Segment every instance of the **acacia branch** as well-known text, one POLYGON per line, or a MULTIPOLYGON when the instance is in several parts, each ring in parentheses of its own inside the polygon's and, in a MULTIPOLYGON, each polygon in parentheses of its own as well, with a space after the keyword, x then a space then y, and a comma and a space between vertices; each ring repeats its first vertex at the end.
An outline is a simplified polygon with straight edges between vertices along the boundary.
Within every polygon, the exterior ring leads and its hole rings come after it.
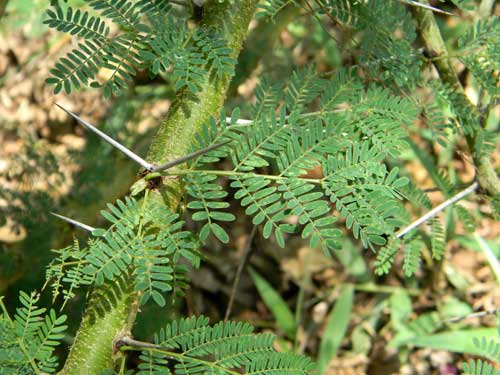
MULTIPOLYGON (((480 120, 480 114, 477 108, 470 102, 466 96, 457 74, 452 65, 450 60, 446 58, 441 59, 440 57, 449 55, 437 23, 432 12, 421 8, 415 8, 414 11, 418 25, 419 32, 423 40, 429 55, 434 57, 432 61, 438 72, 442 81, 450 85, 454 91, 464 98, 463 102, 468 106, 467 111, 474 115, 480 120)), ((480 188, 491 196, 498 196, 500 193, 500 182, 489 157, 477 149, 478 144, 476 139, 478 131, 466 134, 465 137, 470 153, 475 165, 477 173, 477 178, 480 188)), ((427 0, 422 0, 421 3, 429 4, 427 0)))
MULTIPOLYGON (((113 342, 116 337, 123 336, 130 332, 135 320, 139 306, 140 294, 133 290, 133 280, 126 275, 122 282, 123 286, 113 294, 113 300, 109 302, 109 293, 106 295, 106 288, 115 287, 110 283, 93 291, 89 300, 89 306, 86 311, 65 365, 59 375, 97 374, 105 368, 112 368, 115 360, 123 356, 123 352, 113 353, 113 342), (95 310, 102 307, 97 314, 95 310)), ((186 154, 195 135, 209 118, 218 114, 223 105, 231 77, 227 75, 217 80, 210 80, 203 84, 198 93, 194 95, 186 90, 179 92, 170 109, 166 119, 160 126, 156 135, 153 139, 147 159, 152 164, 160 164, 186 154)), ((231 49, 233 58, 237 58, 247 32, 248 26, 256 6, 257 0, 241 0, 220 2, 213 0, 204 6, 204 13, 200 26, 219 30, 231 49)), ((164 185, 150 194, 149 199, 153 199, 157 204, 176 210, 183 193, 183 187, 178 179, 169 179, 164 185)))

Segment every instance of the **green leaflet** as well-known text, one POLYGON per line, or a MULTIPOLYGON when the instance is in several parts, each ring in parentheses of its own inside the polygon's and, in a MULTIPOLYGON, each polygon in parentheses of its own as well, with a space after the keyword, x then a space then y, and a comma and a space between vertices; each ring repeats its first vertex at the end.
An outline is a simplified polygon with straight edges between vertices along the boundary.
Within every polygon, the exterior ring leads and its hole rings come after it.
POLYGON ((405 245, 404 250, 404 255, 403 270, 406 277, 411 277, 417 270, 420 264, 421 254, 421 250, 423 246, 423 242, 417 239, 413 239, 409 244, 405 245))
POLYGON ((399 250, 399 248, 401 241, 397 239, 392 240, 388 242, 390 243, 378 250, 377 258, 374 265, 375 267, 375 273, 378 275, 382 275, 387 274, 392 266, 395 256, 399 250))
POLYGON ((446 246, 444 229, 440 222, 439 218, 436 217, 430 220, 431 234, 431 245, 432 257, 437 260, 441 260, 443 258, 445 251, 445 246, 446 246))
POLYGON ((328 197, 346 220, 346 225, 365 246, 373 248, 385 245, 387 237, 407 220, 407 215, 400 202, 402 190, 408 182, 407 178, 398 177, 398 168, 388 170, 382 162, 387 156, 396 156, 406 143, 405 134, 400 123, 410 124, 418 113, 411 102, 391 95, 388 91, 373 88, 366 94, 361 92, 359 82, 348 72, 341 72, 328 81, 313 78, 313 68, 304 68, 292 76, 285 92, 285 104, 279 105, 280 92, 266 79, 257 89, 257 103, 252 107, 257 119, 248 123, 238 124, 238 110, 233 111, 229 124, 222 112, 219 121, 211 119, 197 136, 197 148, 229 140, 227 145, 204 155, 192 164, 190 170, 181 172, 188 183, 187 192, 194 200, 188 203, 188 207, 195 210, 194 220, 206 222, 201 230, 202 241, 212 232, 225 242, 228 238, 225 231, 216 221, 229 221, 234 218, 221 210, 228 207, 222 200, 228 195, 216 182, 216 176, 227 176, 238 200, 255 225, 262 225, 263 237, 270 238, 273 234, 279 246, 284 247, 287 233, 301 232, 303 238, 310 238, 311 247, 321 246, 325 252, 341 247, 341 233, 335 226, 336 218, 331 212, 331 205, 323 198, 328 197), (232 162, 232 168, 226 171, 206 170, 208 163, 216 162, 226 157, 232 162), (301 114, 316 97, 320 98, 321 110, 317 112, 319 119, 309 120, 309 113, 301 114), (320 167, 324 178, 309 181, 300 177, 308 171, 320 167), (355 111, 338 111, 336 107, 346 101, 351 101, 355 111), (294 216, 297 224, 283 223, 294 216), (264 174, 257 173, 263 168, 268 168, 264 174))
POLYGON ((487 90, 492 97, 498 97, 500 94, 500 88, 496 72, 500 66, 497 59, 500 55, 500 23, 497 17, 490 17, 489 19, 477 21, 475 24, 468 28, 465 34, 459 38, 458 46, 461 53, 462 51, 461 60, 469 68, 481 87, 487 90))
POLYGON ((467 375, 496 375, 500 374, 500 373, 492 364, 487 362, 480 359, 475 360, 471 359, 466 363, 462 363, 462 374, 467 375))
POLYGON ((0 374, 14 374, 23 373, 27 374, 54 373, 58 365, 58 358, 54 355, 54 351, 64 337, 64 332, 68 326, 64 325, 67 315, 58 316, 53 308, 48 311, 37 306, 40 297, 39 293, 34 292, 29 295, 21 290, 19 297, 21 307, 17 308, 13 320, 9 316, 1 299, 0 306, 2 310, 0 317, 0 374))
POLYGON ((179 17, 171 13, 171 7, 166 0, 147 1, 93 0, 88 3, 100 17, 86 11, 74 10, 70 5, 65 13, 59 6, 47 11, 48 20, 44 21, 49 27, 77 36, 81 41, 76 48, 60 59, 50 71, 52 75, 45 81, 54 87, 54 92, 58 93, 64 90, 68 95, 73 90, 78 90, 86 86, 102 89, 106 98, 118 94, 127 87, 139 69, 147 69, 153 77, 172 68, 176 90, 186 89, 193 93, 198 92, 201 84, 210 78, 219 78, 227 74, 232 74, 235 61, 230 55, 231 50, 215 30, 200 28, 191 36, 187 26, 188 14, 179 17), (109 32, 110 28, 106 18, 120 28, 121 32, 111 36, 109 32), (106 79, 100 81, 96 75, 103 67, 111 72, 106 79))
POLYGON ((234 221, 235 217, 232 213, 226 212, 221 210, 229 208, 229 203, 222 201, 228 194, 222 187, 216 183, 217 176, 213 175, 209 175, 197 174, 198 175, 187 176, 186 179, 188 183, 187 192, 193 199, 187 207, 195 211, 192 216, 193 221, 201 221, 205 222, 200 232, 200 240, 205 241, 211 231, 220 241, 226 243, 229 241, 229 237, 225 230, 218 224, 214 221, 234 221))
POLYGON ((376 148, 369 148, 368 142, 360 145, 356 144, 347 150, 346 155, 339 158, 330 157, 323 165, 324 177, 322 184, 326 194, 339 211, 346 219, 346 227, 352 231, 355 238, 360 238, 364 246, 369 247, 385 245, 386 241, 384 237, 393 233, 395 227, 404 224, 399 218, 402 208, 398 201, 400 197, 399 189, 407 184, 407 178, 397 178, 397 168, 388 173, 384 164, 379 163, 382 156, 376 148))

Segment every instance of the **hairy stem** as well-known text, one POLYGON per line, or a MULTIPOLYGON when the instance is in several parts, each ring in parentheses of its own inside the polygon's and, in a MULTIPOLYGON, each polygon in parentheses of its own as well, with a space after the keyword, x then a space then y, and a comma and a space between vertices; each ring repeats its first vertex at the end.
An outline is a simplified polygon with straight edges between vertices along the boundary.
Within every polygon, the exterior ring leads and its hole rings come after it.
MULTIPOLYGON (((218 80, 208 82, 202 86, 199 92, 194 95, 185 90, 179 94, 178 98, 173 103, 166 120, 162 123, 152 144, 147 159, 154 164, 162 164, 172 159, 180 157, 188 152, 191 141, 204 123, 212 116, 217 116, 223 105, 230 82, 231 76, 226 76, 218 80)), ((216 1, 204 8, 206 17, 202 22, 202 26, 212 27, 223 32, 225 38, 232 51, 232 57, 237 58, 247 32, 248 26, 256 6, 257 0, 242 0, 231 6, 228 1, 220 5, 216 1)), ((165 205, 175 210, 182 195, 182 187, 180 181, 172 180, 160 190, 165 205)))
MULTIPOLYGON (((101 288, 93 293, 68 358, 60 375, 80 375, 97 374, 105 368, 113 367, 114 361, 121 356, 121 352, 113 353, 115 338, 129 333, 134 323, 139 306, 139 295, 131 288, 122 288, 114 294, 114 304, 108 304, 108 296, 101 288), (96 306, 104 306, 98 315, 95 311, 96 306)), ((152 142, 148 156, 148 162, 159 164, 181 156, 187 153, 195 134, 212 115, 216 115, 222 108, 231 77, 226 76, 216 81, 210 80, 204 84, 196 95, 183 91, 179 93, 170 110, 165 121, 161 125, 152 142)), ((256 6, 257 0, 242 0, 219 2, 215 0, 205 5, 201 25, 213 28, 220 32, 232 50, 233 57, 237 58, 247 32, 248 26, 256 6)), ((178 179, 168 179, 163 186, 153 192, 149 198, 176 211, 182 196, 182 187, 178 179)), ((132 281, 126 279, 123 284, 130 285, 132 281)))
MULTIPOLYGON (((436 68, 443 82, 448 84, 460 95, 464 97, 464 103, 468 103, 468 110, 479 117, 480 115, 476 107, 472 105, 465 95, 464 90, 454 69, 449 59, 439 59, 440 56, 448 56, 448 52, 445 45, 435 18, 431 11, 426 10, 422 8, 415 8, 414 10, 418 24, 418 28, 421 36, 430 55, 436 57, 432 62, 436 68)), ((478 181, 481 189, 482 189, 492 196, 497 196, 500 192, 500 182, 489 157, 477 149, 478 144, 476 138, 478 131, 465 136, 470 152, 476 168, 478 181)), ((427 0, 422 0, 421 3, 428 4, 427 0)))

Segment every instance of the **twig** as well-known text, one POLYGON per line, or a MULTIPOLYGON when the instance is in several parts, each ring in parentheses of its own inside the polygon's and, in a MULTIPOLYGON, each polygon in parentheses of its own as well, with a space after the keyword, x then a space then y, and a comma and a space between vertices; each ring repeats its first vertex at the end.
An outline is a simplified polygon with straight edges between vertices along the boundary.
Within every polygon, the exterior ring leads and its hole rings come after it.
POLYGON ((245 245, 244 253, 242 258, 238 265, 237 271, 236 272, 231 291, 230 298, 227 305, 224 320, 225 322, 229 317, 233 306, 234 300, 237 290, 244 267, 247 263, 250 258, 253 248, 252 244, 256 231, 257 226, 253 226, 252 230, 249 236, 245 245))
MULTIPOLYGON (((477 179, 482 189, 486 191, 491 197, 500 194, 500 182, 489 156, 477 150, 478 143, 477 138, 478 132, 471 132, 464 135, 472 158, 477 171, 477 179)), ((433 13, 419 7, 414 8, 419 32, 425 45, 427 51, 436 57, 449 55, 438 25, 433 13)), ((443 82, 449 84, 454 91, 467 103, 467 108, 463 109, 468 111, 479 120, 479 114, 477 108, 469 102, 466 96, 462 85, 454 68, 448 59, 432 61, 443 82)), ((419 2, 428 4, 428 0, 422 0, 419 2)))
POLYGON ((60 105, 56 103, 56 105, 72 117, 79 123, 96 134, 104 140, 133 160, 149 171, 153 170, 154 166, 121 144, 98 129, 88 122, 84 120, 78 116, 74 113, 66 109, 60 105))
MULTIPOLYGON (((336 42, 337 46, 340 46, 340 42, 339 41, 334 35, 332 35, 323 23, 320 18, 314 10, 311 5, 307 0, 304 1, 307 6, 307 7, 311 12, 313 15, 313 16, 318 22, 320 26, 328 36, 336 42)), ((330 16, 330 13, 328 12, 325 13, 330 16)))
MULTIPOLYGON (((317 111, 304 113, 297 116, 298 119, 306 119, 310 117, 314 117, 319 115, 323 115, 337 113, 345 113, 350 110, 343 108, 338 109, 323 111, 317 111)), ((249 126, 255 123, 255 120, 245 119, 238 119, 235 124, 231 124, 231 127, 238 126, 243 126, 241 127, 249 126)), ((226 116, 226 123, 231 123, 231 118, 226 116)), ((285 116, 285 120, 287 120, 292 116, 290 115, 285 116)), ((286 124, 282 127, 288 127, 291 125, 286 124)), ((305 131, 310 131, 306 127, 305 131)), ((327 131, 323 129, 323 134, 327 131)))
POLYGON ((190 359, 190 363, 196 362, 200 364, 208 365, 213 367, 217 370, 224 370, 224 373, 236 375, 240 375, 240 373, 229 368, 224 367, 216 362, 210 362, 206 360, 197 358, 187 354, 188 353, 179 353, 173 352, 171 347, 167 347, 146 342, 139 341, 134 339, 129 336, 122 336, 113 341, 113 351, 115 352, 119 350, 133 350, 135 351, 143 349, 159 354, 163 357, 175 360, 176 361, 184 362, 188 358, 190 359))
POLYGON ((413 229, 417 227, 448 207, 467 196, 469 194, 475 191, 480 185, 476 182, 475 182, 467 188, 463 190, 444 202, 437 206, 427 213, 406 227, 397 232, 395 236, 396 238, 400 238, 409 232, 413 229))
MULTIPOLYGON (((295 309, 295 321, 297 328, 303 324, 303 315, 306 284, 310 277, 311 272, 309 270, 310 262, 310 258, 306 257, 304 264, 303 273, 300 284, 299 291, 297 298, 297 301, 295 309)), ((294 336, 294 343, 293 347, 295 352, 299 352, 299 329, 297 329, 294 336)), ((300 352, 302 352, 303 348, 301 348, 300 352)))
MULTIPOLYGON (((197 174, 199 173, 208 174, 219 176, 245 176, 248 172, 239 172, 231 170, 206 170, 186 169, 172 172, 168 172, 163 175, 170 176, 177 176, 197 174)), ((258 174, 255 173, 251 175, 254 177, 263 177, 270 180, 277 181, 282 181, 287 179, 288 177, 278 175, 274 175, 258 174)), ((301 181, 305 181, 314 184, 321 185, 324 179, 300 178, 301 181)))
POLYGON ((414 288, 407 288, 395 286, 387 285, 379 285, 372 282, 360 284, 353 284, 355 290, 360 291, 372 293, 387 293, 389 294, 400 291, 403 291, 408 294, 413 296, 417 296, 422 294, 422 290, 414 288))
POLYGON ((91 232, 95 230, 96 228, 93 227, 82 223, 68 217, 52 212, 50 212, 50 214, 71 224, 86 231, 91 232))
POLYGON ((158 345, 153 344, 148 342, 144 342, 136 340, 129 336, 122 336, 117 339, 114 343, 114 349, 117 350, 121 347, 124 346, 128 346, 141 348, 156 349, 163 349, 163 347, 158 345))

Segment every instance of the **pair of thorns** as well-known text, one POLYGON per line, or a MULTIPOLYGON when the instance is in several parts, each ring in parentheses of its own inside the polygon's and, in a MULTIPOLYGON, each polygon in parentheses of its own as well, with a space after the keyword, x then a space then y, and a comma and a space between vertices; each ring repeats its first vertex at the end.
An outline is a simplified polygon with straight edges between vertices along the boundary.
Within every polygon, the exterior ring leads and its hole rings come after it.
MULTIPOLYGON (((190 160, 202 155, 210 151, 220 147, 230 142, 228 141, 214 144, 198 150, 178 158, 156 166, 148 162, 138 155, 95 127, 94 125, 84 120, 73 112, 56 103, 57 106, 68 114, 80 124, 97 135, 144 168, 148 172, 153 173, 166 170, 190 160)), ((86 231, 91 232, 97 228, 82 223, 75 220, 59 214, 51 212, 51 214, 61 219, 86 231)))
POLYGON ((149 172, 158 172, 169 169, 175 166, 197 157, 217 148, 229 143, 229 141, 224 142, 211 145, 171 161, 156 166, 148 162, 109 136, 101 131, 91 124, 84 120, 74 113, 66 109, 57 103, 56 105, 68 114, 84 127, 93 132, 134 161, 140 165, 149 172))

